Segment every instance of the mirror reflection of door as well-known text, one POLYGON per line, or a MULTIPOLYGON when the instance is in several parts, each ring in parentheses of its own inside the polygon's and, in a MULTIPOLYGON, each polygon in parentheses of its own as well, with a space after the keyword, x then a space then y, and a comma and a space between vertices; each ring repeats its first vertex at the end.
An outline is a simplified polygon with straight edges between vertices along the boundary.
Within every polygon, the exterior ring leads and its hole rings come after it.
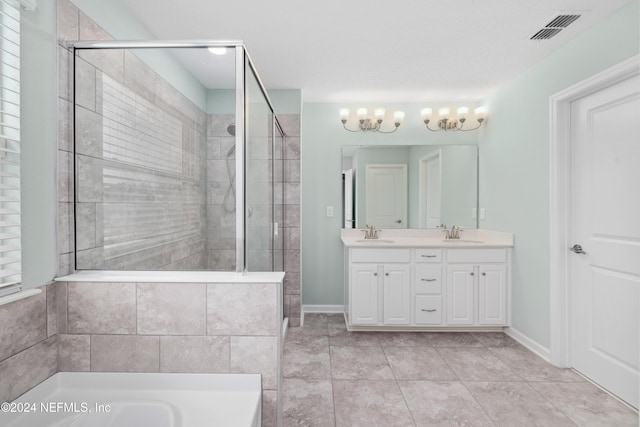
POLYGON ((343 209, 344 207, 343 216, 344 223, 343 226, 345 228, 355 228, 354 208, 353 187, 353 169, 343 170, 342 176, 343 180, 343 209))
POLYGON ((442 186, 441 177, 441 154, 439 149, 437 151, 420 159, 420 180, 419 184, 420 214, 419 224, 421 228, 438 228, 441 224, 441 190, 442 186))
POLYGON ((407 220, 407 164, 368 164, 366 167, 366 224, 374 226, 378 228, 406 228, 407 220))

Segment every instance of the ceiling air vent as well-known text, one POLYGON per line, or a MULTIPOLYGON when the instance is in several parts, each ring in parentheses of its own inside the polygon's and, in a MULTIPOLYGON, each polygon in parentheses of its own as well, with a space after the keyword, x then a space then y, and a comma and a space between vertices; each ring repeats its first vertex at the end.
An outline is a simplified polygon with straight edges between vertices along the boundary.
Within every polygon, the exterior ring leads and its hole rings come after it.
POLYGON ((535 32, 530 38, 532 40, 545 40, 549 39, 553 37, 559 33, 565 28, 582 16, 579 14, 560 14, 555 17, 547 24, 541 29, 535 32))

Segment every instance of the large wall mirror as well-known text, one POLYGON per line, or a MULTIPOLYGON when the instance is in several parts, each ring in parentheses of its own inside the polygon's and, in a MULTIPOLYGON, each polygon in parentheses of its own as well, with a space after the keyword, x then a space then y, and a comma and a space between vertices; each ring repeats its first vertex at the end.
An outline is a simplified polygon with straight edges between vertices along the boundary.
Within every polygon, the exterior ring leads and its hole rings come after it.
POLYGON ((408 145, 404 146, 344 146, 342 150, 343 202, 343 228, 361 228, 370 225, 380 228, 436 228, 455 225, 466 228, 477 228, 478 186, 478 145, 408 145))

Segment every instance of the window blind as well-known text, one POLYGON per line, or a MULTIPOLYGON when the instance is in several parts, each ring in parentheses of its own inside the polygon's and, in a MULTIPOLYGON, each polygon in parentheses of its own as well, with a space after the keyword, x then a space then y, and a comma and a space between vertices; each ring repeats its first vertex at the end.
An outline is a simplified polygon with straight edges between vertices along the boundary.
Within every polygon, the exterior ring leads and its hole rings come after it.
POLYGON ((0 0, 0 297, 21 290, 21 246, 20 195, 20 9, 17 0, 0 0))

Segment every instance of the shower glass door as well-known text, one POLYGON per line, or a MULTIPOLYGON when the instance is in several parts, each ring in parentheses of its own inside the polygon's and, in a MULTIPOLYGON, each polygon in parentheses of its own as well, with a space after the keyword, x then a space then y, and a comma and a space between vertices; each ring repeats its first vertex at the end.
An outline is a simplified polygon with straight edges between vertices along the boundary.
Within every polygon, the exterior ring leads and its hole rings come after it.
POLYGON ((273 113, 249 62, 245 59, 245 164, 245 263, 246 271, 273 271, 274 239, 274 210, 273 201, 274 193, 273 182, 274 172, 272 155, 273 151, 273 113))

